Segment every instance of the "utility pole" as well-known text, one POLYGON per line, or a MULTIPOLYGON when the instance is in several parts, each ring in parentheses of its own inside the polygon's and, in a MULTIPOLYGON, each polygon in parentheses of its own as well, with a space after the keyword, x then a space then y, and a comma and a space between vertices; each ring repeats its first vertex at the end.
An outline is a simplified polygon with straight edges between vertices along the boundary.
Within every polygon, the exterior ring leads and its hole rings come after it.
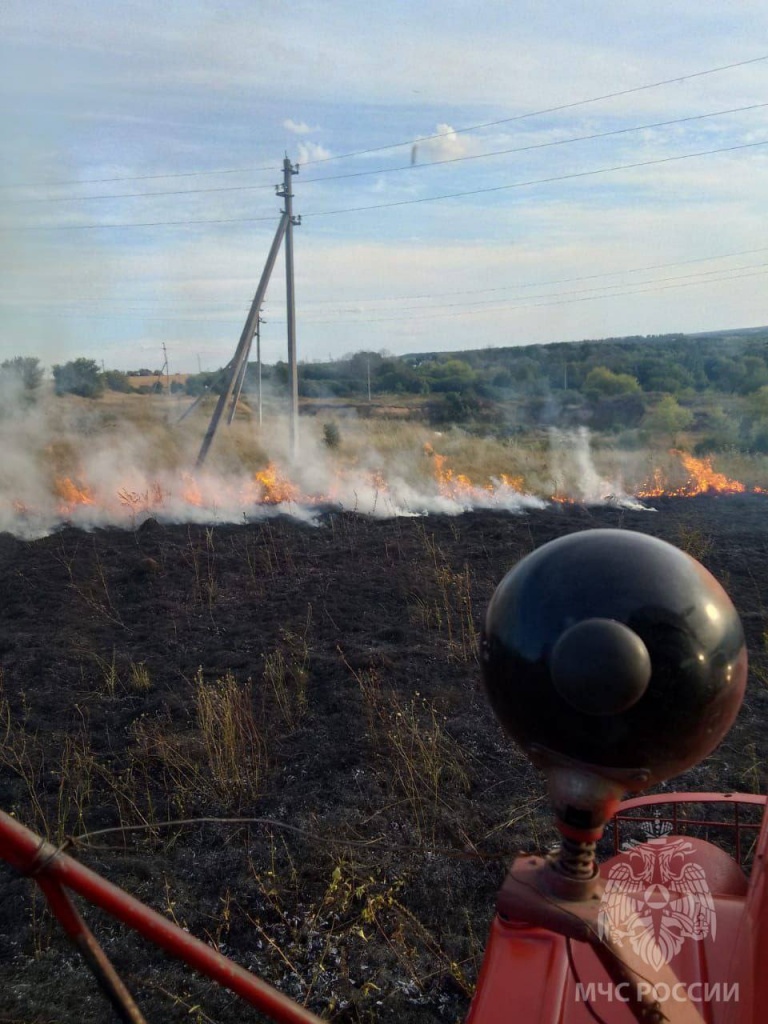
POLYGON ((568 369, 568 365, 567 360, 564 364, 564 390, 568 390, 568 377, 567 373, 568 369))
POLYGON ((293 248, 293 226, 298 226, 301 222, 300 217, 294 219, 292 207, 293 194, 291 188, 291 177, 299 172, 299 165, 293 166, 286 154, 283 165, 283 187, 277 194, 285 200, 284 214, 288 218, 285 238, 287 322, 290 407, 290 444, 292 457, 297 459, 299 446, 298 425, 298 379, 296 341, 293 248))
POLYGON ((257 366, 257 391, 258 413, 258 422, 261 427, 263 421, 262 398, 262 369, 260 339, 260 325, 264 322, 260 315, 257 319, 256 332, 257 366))
POLYGON ((264 299, 271 274, 290 221, 285 211, 281 217, 263 271, 239 340, 235 354, 229 366, 226 384, 219 397, 208 428, 203 440, 196 464, 196 468, 201 468, 204 463, 225 408, 232 395, 238 379, 243 361, 247 356, 256 328, 256 322, 264 299))
MULTIPOLYGON (((228 419, 228 425, 232 425, 242 389, 247 372, 248 364, 252 343, 249 343, 238 375, 233 393, 230 411, 228 419)), ((264 322, 259 312, 256 319, 255 335, 257 340, 257 350, 259 385, 259 422, 261 425, 262 420, 261 415, 261 376, 260 353, 260 324, 264 322)))
POLYGON ((166 377, 167 392, 170 398, 171 393, 170 376, 169 366, 166 347, 165 343, 163 341, 162 347, 164 358, 163 370, 165 371, 166 377))
POLYGON ((371 402, 371 388, 370 365, 370 354, 367 357, 367 383, 368 399, 369 405, 371 402))

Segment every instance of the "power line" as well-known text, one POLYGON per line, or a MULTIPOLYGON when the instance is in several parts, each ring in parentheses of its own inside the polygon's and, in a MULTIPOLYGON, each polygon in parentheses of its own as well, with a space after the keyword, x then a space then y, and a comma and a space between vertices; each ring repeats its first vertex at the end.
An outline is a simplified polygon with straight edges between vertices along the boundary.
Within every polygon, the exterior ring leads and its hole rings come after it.
MULTIPOLYGON (((757 57, 626 89, 523 113, 509 117, 452 130, 381 146, 358 150, 328 157, 305 161, 302 167, 350 158, 402 147, 499 125, 570 109, 694 79, 750 65, 768 60, 768 54, 757 57)), ((152 180, 253 172, 271 170, 280 170, 280 164, 198 171, 172 172, 166 174, 132 175, 31 183, 16 183, 0 186, 4 189, 24 188, 42 186, 60 186, 138 180, 152 180)))
MULTIPOLYGON (((768 101, 744 106, 629 127, 621 128, 563 139, 438 160, 423 164, 405 164, 387 168, 381 168, 302 179, 302 185, 406 171, 422 170, 440 166, 567 145, 578 142, 589 141, 651 129, 665 127, 722 116, 765 108, 768 101)), ((274 189, 274 184, 237 185, 150 192, 141 192, 80 196, 48 197, 14 200, 12 205, 22 205, 67 202, 76 202, 141 198, 165 197, 274 189)))
POLYGON ((305 162, 305 165, 322 163, 359 156, 394 148, 398 148, 445 137, 509 123, 532 117, 544 115, 623 96, 720 72, 768 60, 768 54, 759 57, 664 80, 581 100, 566 103, 484 123, 422 137, 384 146, 376 147, 305 162))
POLYGON ((324 176, 315 178, 304 178, 301 184, 306 184, 361 177, 365 176, 428 168, 450 164, 561 146, 584 141, 588 141, 655 128, 663 127, 735 113, 748 111, 768 106, 768 103, 758 103, 741 107, 695 115, 664 121, 616 129, 579 136, 476 154, 472 154, 440 160, 436 160, 421 164, 417 163, 402 164, 394 167, 324 176))
MULTIPOLYGON (((587 296, 575 298, 568 298, 553 302, 545 302, 523 303, 512 306, 502 306, 489 309, 464 311, 448 313, 434 313, 429 317, 394 317, 362 319, 346 321, 350 325, 391 322, 403 320, 412 321, 417 319, 456 318, 465 316, 486 315, 490 313, 505 312, 529 308, 543 308, 560 305, 652 293, 678 288, 684 288, 701 285, 724 283, 745 278, 760 276, 766 274, 768 270, 762 270, 752 273, 702 281, 692 281, 681 284, 670 284, 657 288, 628 290, 624 292, 616 292, 609 294, 587 296)), ((329 321, 310 321, 316 324, 338 325, 339 321, 327 320, 329 321)))
MULTIPOLYGON (((371 205, 310 212, 301 214, 302 219, 376 210, 497 192, 536 185, 583 178, 625 170, 658 165, 722 153, 755 148, 768 145, 768 139, 755 142, 739 144, 691 153, 640 161, 537 179, 438 195, 371 205)), ((39 231, 57 231, 135 228, 165 226, 194 226, 220 224, 249 223, 270 221, 274 222, 276 217, 260 217, 219 218, 206 220, 181 220, 171 221, 104 223, 67 225, 3 225, 0 231, 24 230, 39 231)))
POLYGON ((582 178, 629 169, 633 169, 722 153, 768 145, 768 139, 756 142, 740 144, 692 153, 647 160, 584 171, 519 182, 452 193, 366 206, 304 213, 303 218, 335 215, 347 213, 368 211, 469 196, 496 192, 540 184, 554 183, 565 180, 582 178))
MULTIPOLYGON (((733 273, 728 277, 714 278, 705 275, 686 275, 676 278, 662 278, 655 282, 639 282, 638 285, 661 284, 658 288, 636 287, 630 290, 593 295, 585 295, 580 291, 560 293, 565 298, 559 299, 558 293, 541 297, 548 300, 555 299, 559 301, 530 302, 480 309, 468 309, 447 313, 429 311, 427 316, 392 316, 341 321, 337 319, 321 320, 304 319, 302 323, 320 325, 353 325, 402 321, 482 315, 528 308, 541 308, 572 303, 644 294, 699 285, 719 284, 766 274, 768 269, 761 269, 744 274, 733 273), (678 283, 691 276, 709 277, 707 280, 697 280, 678 283)), ((57 311, 31 311, 23 311, 22 315, 34 317, 61 317, 75 319, 136 319, 152 321, 211 324, 241 324, 243 319, 196 318, 192 317, 158 317, 139 313, 135 315, 87 313, 76 313, 57 311)), ((285 321, 270 319, 270 323, 282 323, 285 321)), ((759 264, 755 267, 766 268, 768 264, 759 264)))
MULTIPOLYGON (((601 273, 564 278, 542 280, 482 289, 452 290, 448 292, 428 293, 416 295, 382 296, 372 298, 321 300, 305 302, 303 306, 329 305, 337 308, 341 302, 398 302, 507 291, 518 289, 580 282, 614 276, 678 267, 746 255, 768 252, 768 246, 663 263, 633 267, 601 273)), ((114 302, 114 296, 95 297, 91 296, 79 296, 66 299, 51 300, 50 304, 60 308, 62 302, 88 303, 114 302)), ((185 299, 163 299, 161 306, 154 305, 149 309, 158 309, 171 303, 189 308, 191 304, 185 299)), ((207 304, 208 310, 214 306, 231 306, 240 301, 240 297, 231 300, 223 299, 207 304)), ((148 296, 120 296, 126 302, 149 302, 153 300, 148 296)), ((13 305, 31 300, 23 298, 13 305)), ((723 272, 719 269, 706 274, 723 272)), ((431 307, 414 307, 426 310, 431 307)), ((604 287, 622 287, 619 285, 604 287)), ((730 268, 734 270, 745 268, 730 268)), ((247 304, 242 308, 249 308, 247 304)))
MULTIPOLYGON (((467 294, 477 294, 510 290, 510 288, 529 288, 599 279, 605 277, 663 269, 746 255, 751 255, 768 251, 768 246, 753 249, 743 250, 659 264, 648 265, 588 275, 523 283, 511 286, 502 286, 490 288, 463 290, 415 295, 380 297, 369 299, 360 299, 359 302, 394 302, 446 297, 467 294)), ((316 305, 336 304, 339 300, 317 300, 316 305)))
MULTIPOLYGON (((722 282, 756 275, 750 274, 736 274, 737 271, 768 267, 768 262, 734 268, 729 272, 734 276, 711 279, 712 274, 722 273, 721 269, 669 278, 661 278, 649 281, 638 282, 637 286, 686 280, 693 278, 706 278, 718 282, 722 282)), ((360 323, 383 322, 393 319, 430 319, 434 316, 451 316, 455 314, 445 314, 423 307, 402 307, 403 310, 420 312, 425 315, 405 318, 393 317, 348 320, 347 323, 360 323)), ((586 289, 580 289, 559 293, 546 293, 527 297, 534 299, 542 298, 546 299, 585 294, 592 291, 626 287, 625 282, 613 285, 602 285, 586 289)), ((497 300, 486 300, 468 304, 472 306, 483 306, 488 307, 483 309, 461 309, 459 315, 471 315, 479 313, 491 313, 522 306, 493 305, 497 300)), ((609 298, 616 294, 633 294, 629 292, 606 292, 606 294, 591 297, 598 298, 609 298)), ((310 323, 333 323, 340 322, 334 320, 322 321, 303 321, 310 323)), ((462 306, 462 303, 449 303, 440 308, 449 308, 453 306, 462 306)), ((691 283, 709 283, 705 280, 698 280, 691 283)), ((344 309, 333 312, 345 312, 344 309)))
MULTIPOLYGON (((498 298, 484 300, 444 303, 438 306, 401 306, 400 311, 414 311, 426 314, 423 318, 427 320, 434 311, 455 307, 464 307, 487 306, 489 312, 498 307, 493 305, 505 300, 498 298)), ((638 285, 706 277, 724 273, 734 274, 739 271, 767 267, 767 262, 731 268, 720 268, 683 275, 638 282, 638 285)), ((627 286, 626 281, 613 284, 604 284, 558 293, 544 293, 527 298, 544 298, 561 297, 574 294, 583 294, 597 290, 623 288, 627 286)), ((146 314, 148 318, 153 318, 153 312, 158 307, 142 307, 126 306, 120 311, 141 314, 146 314)), ((367 312, 355 307, 338 307, 326 312, 333 315, 347 313, 360 313, 367 312)), ((73 306, 62 306, 61 301, 51 304, 64 312, 73 312, 73 306)), ((326 321, 304 320, 308 323, 342 322, 333 320, 326 321)), ((198 314, 204 314, 210 310, 202 308, 195 310, 198 314)), ((351 323, 371 322, 367 320, 350 320, 351 323)), ((282 322, 270 316, 270 322, 275 323, 282 322)), ((373 310, 370 312, 389 312, 386 310, 373 310)), ((238 322, 223 319, 221 322, 238 322)), ((201 320, 198 322, 217 322, 201 320)))
POLYGON ((279 214, 274 214, 270 216, 238 218, 196 219, 188 219, 169 221, 137 222, 102 223, 66 225, 0 225, 0 233, 19 230, 28 231, 56 231, 137 228, 176 226, 198 226, 218 224, 269 222, 276 224, 279 219, 279 214))

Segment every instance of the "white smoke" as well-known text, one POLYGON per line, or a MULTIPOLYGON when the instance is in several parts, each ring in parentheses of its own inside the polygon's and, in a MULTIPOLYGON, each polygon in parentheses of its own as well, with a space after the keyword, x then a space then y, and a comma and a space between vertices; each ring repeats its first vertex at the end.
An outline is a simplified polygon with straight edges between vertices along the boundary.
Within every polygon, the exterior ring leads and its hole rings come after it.
POLYGON ((585 426, 574 431, 550 430, 550 462, 555 494, 575 498, 588 505, 612 504, 635 511, 650 511, 641 502, 627 494, 624 482, 620 475, 608 479, 599 472, 592 457, 590 432, 585 426))
POLYGON ((419 449, 384 458, 376 449, 365 450, 352 461, 337 457, 303 422, 301 458, 292 465, 286 420, 269 419, 267 448, 255 437, 253 451, 241 457, 223 424, 204 468, 193 470, 206 415, 201 411, 181 424, 175 423, 180 411, 177 403, 167 405, 168 422, 158 421, 155 413, 141 420, 142 398, 134 395, 117 402, 55 397, 45 387, 34 401, 18 383, 2 378, 0 444, 5 454, 0 463, 0 530, 28 538, 44 536, 66 522, 87 529, 103 526, 134 527, 150 516, 165 522, 236 523, 284 513, 312 522, 328 506, 375 517, 412 516, 434 513, 457 515, 473 508, 494 508, 517 512, 546 504, 538 497, 522 494, 501 480, 482 487, 442 484, 434 478, 431 464, 419 449))
MULTIPOLYGON (((87 529, 104 526, 135 527, 150 516, 167 523, 239 523, 284 513, 312 523, 325 509, 335 508, 375 517, 418 516, 429 514, 458 515, 473 509, 493 509, 516 513, 547 507, 546 499, 523 491, 522 483, 509 476, 478 483, 453 473, 447 460, 432 450, 423 451, 413 435, 381 452, 374 441, 338 452, 327 448, 312 421, 302 421, 301 459, 292 463, 286 419, 270 417, 262 434, 249 435, 245 420, 237 436, 222 424, 204 469, 193 469, 206 416, 202 409, 182 423, 176 421, 187 400, 164 405, 134 395, 100 401, 54 396, 45 384, 34 399, 16 378, 0 374, 0 530, 28 538, 46 535, 66 522, 87 529), (157 410, 166 408, 166 420, 157 410)), ((589 504, 613 504, 633 510, 646 507, 628 495, 620 477, 609 478, 598 472, 592 454, 589 431, 550 432, 549 481, 541 491, 589 504)))

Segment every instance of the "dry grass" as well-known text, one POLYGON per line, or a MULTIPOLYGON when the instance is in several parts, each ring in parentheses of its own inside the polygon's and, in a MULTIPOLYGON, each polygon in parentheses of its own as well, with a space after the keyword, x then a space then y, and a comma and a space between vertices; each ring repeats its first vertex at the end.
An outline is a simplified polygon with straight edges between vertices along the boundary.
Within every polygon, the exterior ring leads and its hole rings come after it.
POLYGON ((376 956, 360 955, 367 947, 382 944, 395 956, 406 983, 417 993, 426 993, 435 975, 450 975, 464 995, 470 998, 475 988, 467 975, 466 962, 457 962, 442 945, 439 938, 401 902, 407 880, 401 875, 388 876, 368 871, 341 857, 329 870, 325 887, 311 902, 300 889, 298 872, 287 850, 277 850, 272 839, 272 862, 265 868, 249 863, 262 910, 238 905, 232 909, 242 914, 258 935, 272 964, 272 974, 289 978, 296 999, 306 1005, 314 993, 323 997, 327 1016, 342 1008, 335 992, 353 987, 359 1008, 367 1015, 384 993, 390 989, 389 970, 376 956), (351 958, 357 962, 354 981, 349 975, 351 958), (279 866, 278 852, 288 861, 279 866))
POLYGON ((290 731, 297 727, 307 711, 308 705, 307 689, 309 680, 310 654, 308 641, 312 620, 312 607, 308 605, 307 616, 301 633, 282 628, 280 632, 281 643, 276 649, 265 656, 263 674, 265 703, 269 695, 284 725, 290 731))
POLYGON ((677 546, 696 560, 702 561, 711 553, 714 547, 714 542, 712 536, 706 533, 699 528, 681 524, 677 532, 677 546))
POLYGON ((453 787, 468 789, 469 779, 465 758, 460 746, 444 729, 445 718, 440 713, 436 704, 417 693, 411 699, 403 699, 395 690, 382 688, 378 673, 374 670, 356 671, 347 664, 360 687, 367 727, 366 731, 378 753, 381 776, 391 794, 391 799, 407 808, 414 831, 420 842, 434 844, 439 820, 445 804, 446 794, 453 787))
POLYGON ((231 672, 212 683, 205 682, 201 669, 194 681, 194 700, 196 716, 204 745, 211 782, 219 797, 227 801, 257 794, 266 764, 266 747, 254 717, 251 683, 239 684, 231 672))
POLYGON ((151 689, 152 685, 150 674, 145 664, 141 663, 132 663, 130 667, 128 676, 130 689, 137 693, 146 693, 151 689))
MULTIPOLYGON (((420 523, 419 530, 424 548, 431 584, 409 598, 409 614, 411 621, 426 630, 435 630, 445 637, 449 658, 467 663, 477 660, 479 637, 474 623, 470 571, 466 563, 459 572, 451 566, 432 535, 420 523)), ((423 562, 419 567, 419 574, 424 574, 423 562)))
MULTIPOLYGON (((419 420, 340 418, 341 445, 331 453, 322 443, 323 416, 302 416, 301 431, 309 451, 323 452, 323 458, 342 469, 365 468, 381 473, 384 478, 399 478, 416 488, 434 482, 434 462, 423 453, 427 443, 444 456, 455 474, 464 474, 479 486, 505 475, 523 480, 525 491, 545 497, 555 493, 576 494, 583 475, 573 454, 558 459, 547 431, 533 427, 526 433, 505 436, 493 425, 486 434, 450 425, 438 430, 419 420)), ((148 475, 187 470, 193 464, 215 403, 211 395, 182 423, 177 420, 194 400, 187 396, 144 396, 109 393, 96 402, 69 396, 48 399, 49 436, 56 439, 39 455, 52 474, 78 476, 83 446, 91 436, 114 437, 117 446, 129 438, 140 457, 141 468, 148 475)), ((625 435, 595 434, 592 439, 592 459, 597 475, 613 487, 622 485, 629 493, 649 485, 658 469, 673 487, 685 483, 686 473, 661 441, 641 443, 637 430, 625 435)), ((287 423, 281 402, 269 403, 263 425, 259 425, 246 401, 231 426, 219 431, 216 440, 216 466, 224 474, 250 473, 263 468, 272 457, 284 463, 287 450, 287 423)), ((734 449, 719 452, 712 458, 716 469, 750 487, 764 484, 768 471, 768 456, 734 449)), ((689 433, 680 438, 680 446, 690 451, 700 437, 689 433)), ((127 495, 127 504, 143 495, 127 495)))

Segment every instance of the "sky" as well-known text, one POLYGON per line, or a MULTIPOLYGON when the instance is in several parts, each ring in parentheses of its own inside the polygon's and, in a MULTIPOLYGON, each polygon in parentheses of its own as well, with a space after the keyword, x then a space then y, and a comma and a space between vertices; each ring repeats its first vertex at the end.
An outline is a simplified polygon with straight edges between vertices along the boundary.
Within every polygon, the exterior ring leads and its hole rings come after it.
MULTIPOLYGON (((336 358, 361 349, 406 353, 766 325, 767 241, 763 230, 768 182, 768 78, 768 10, 762 0, 645 0, 641 2, 481 0, 258 2, 6 0, 0 14, 0 356, 35 355, 47 365, 84 355, 118 369, 157 368, 166 345, 172 372, 220 367, 233 352, 282 208, 274 189, 285 153, 301 167, 294 183, 296 294, 300 359, 336 358), (699 72, 745 61, 743 66, 687 79, 699 72), (633 89, 612 99, 580 102, 633 89)), ((265 361, 285 358, 285 277, 281 259, 269 287, 262 336, 265 361)))

